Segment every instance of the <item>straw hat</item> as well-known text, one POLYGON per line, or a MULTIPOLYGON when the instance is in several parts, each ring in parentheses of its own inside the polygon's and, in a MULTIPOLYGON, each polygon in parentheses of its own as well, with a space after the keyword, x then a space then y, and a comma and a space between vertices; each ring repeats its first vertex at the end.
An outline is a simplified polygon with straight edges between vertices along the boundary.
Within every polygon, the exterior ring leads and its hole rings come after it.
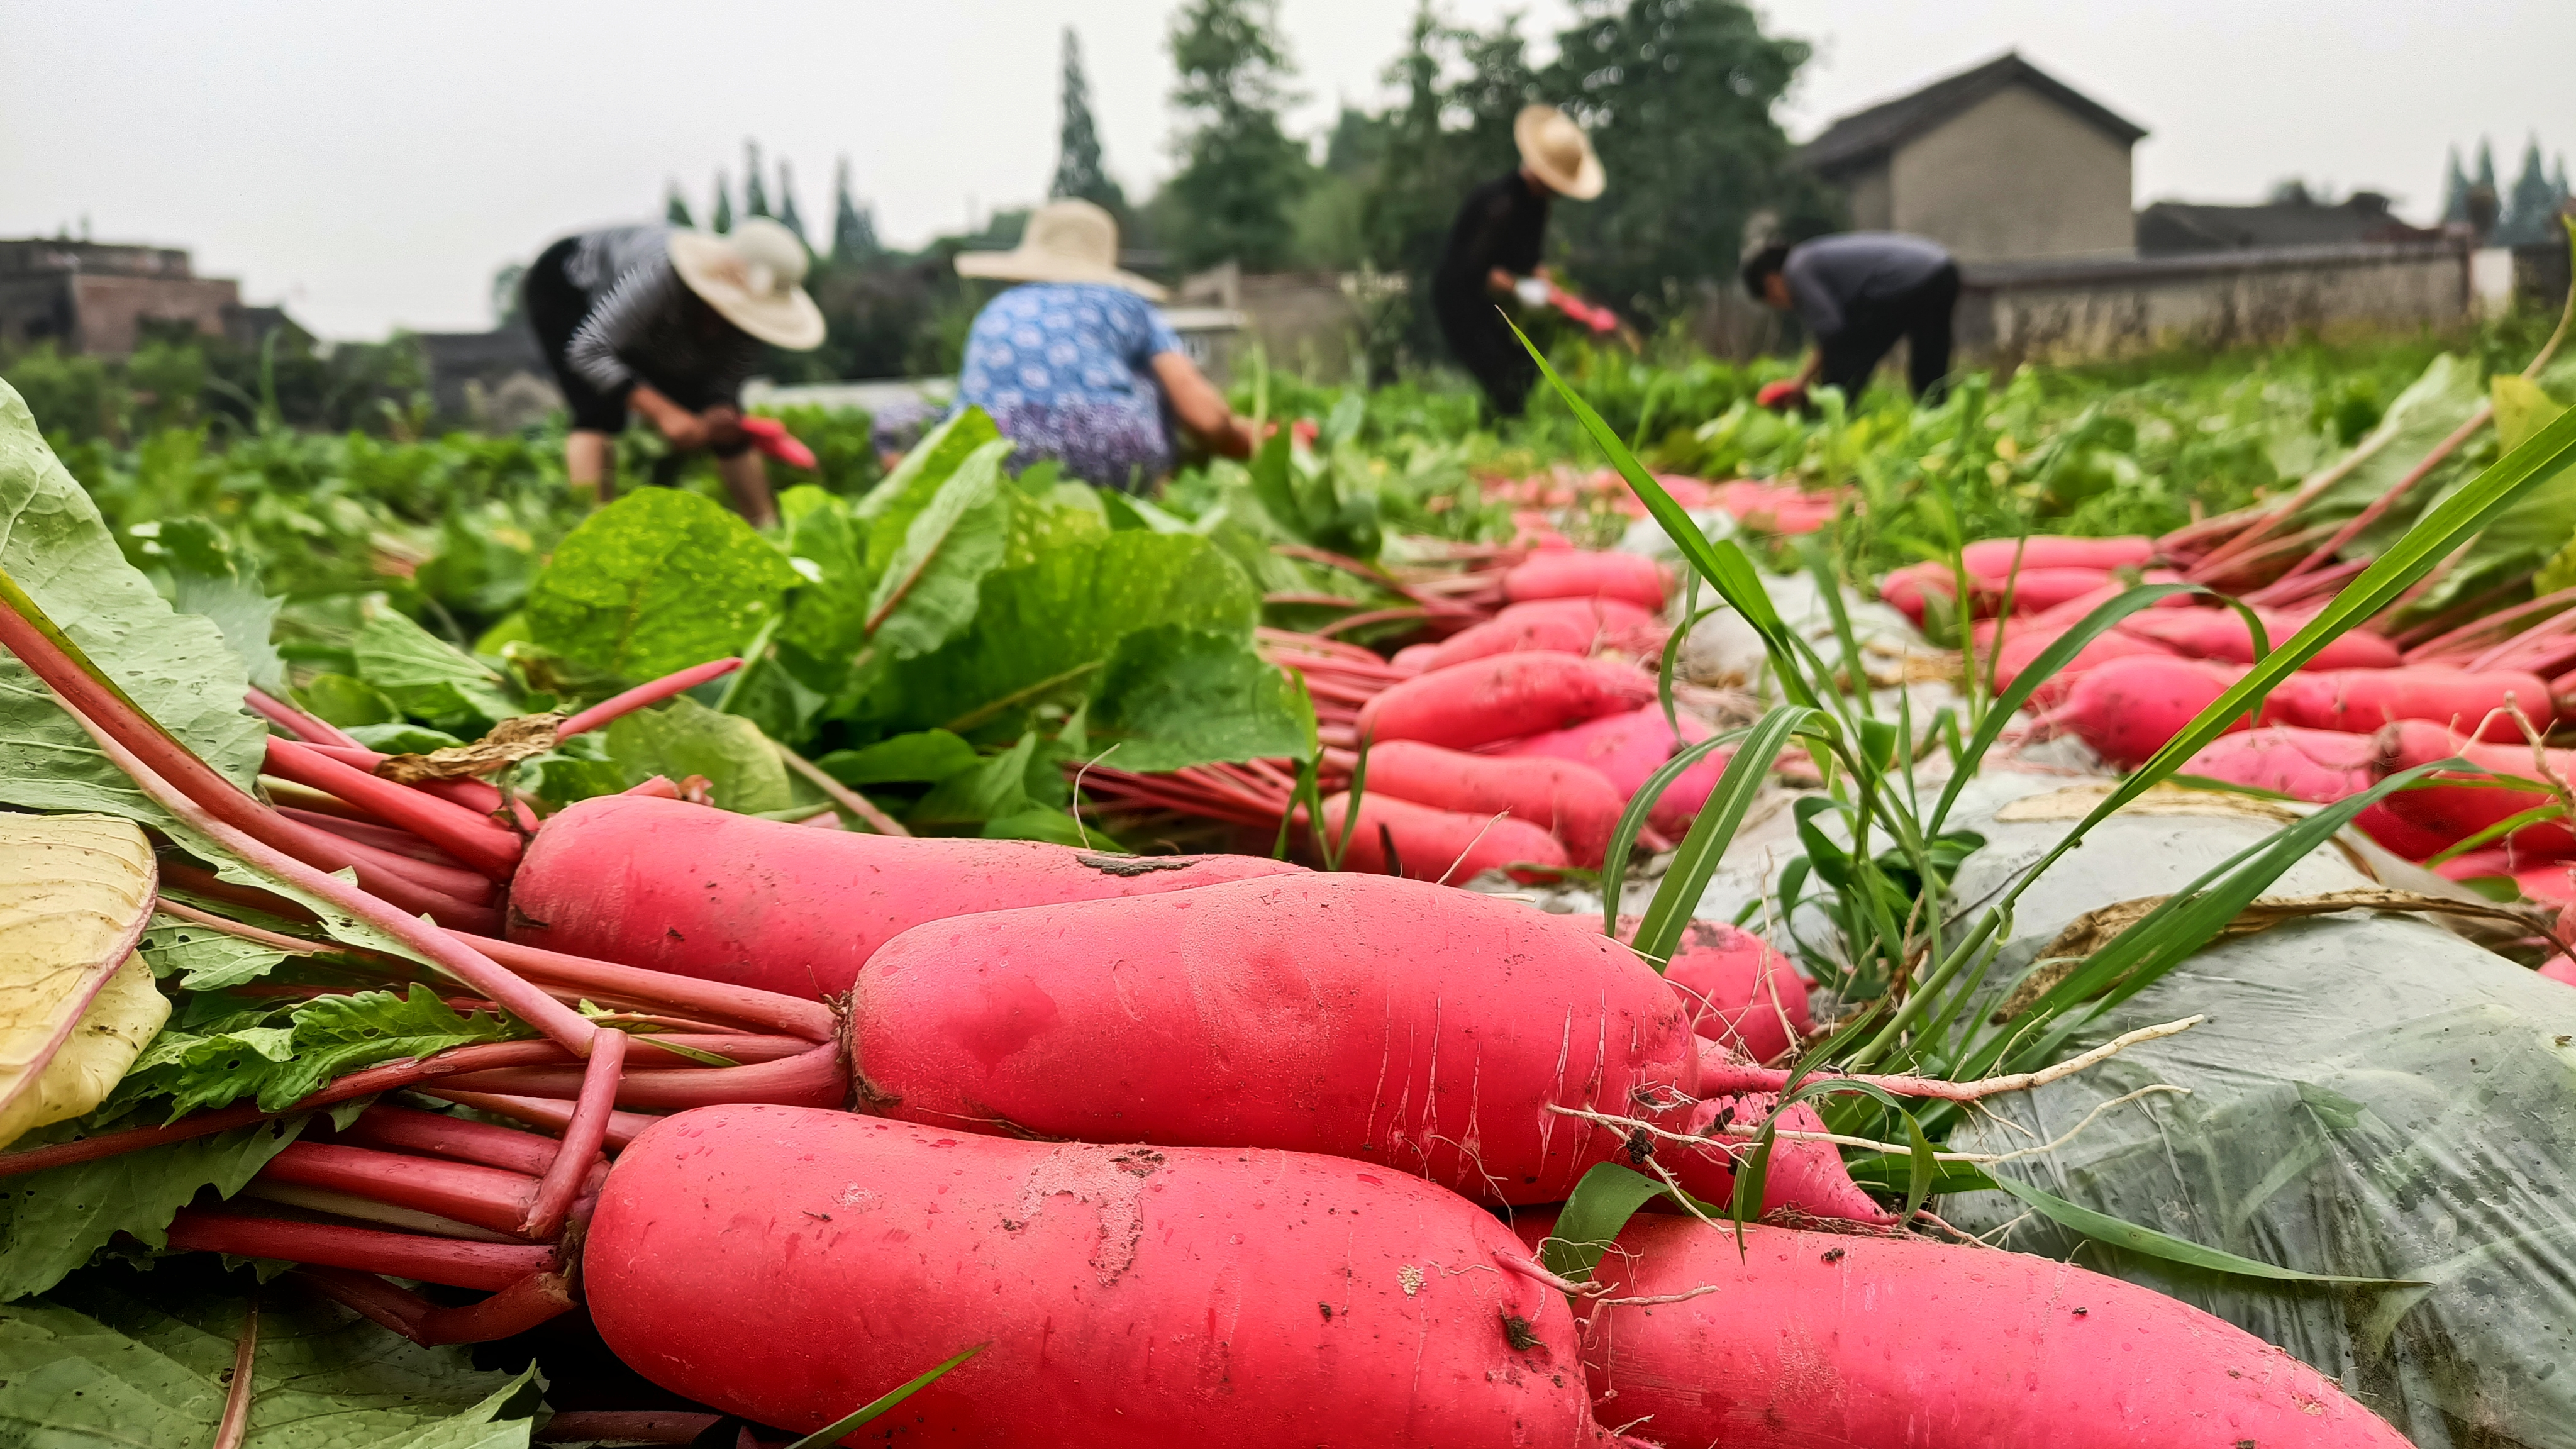
POLYGON ((1524 166, 1553 191, 1575 200, 1589 200, 1600 196, 1606 184, 1605 172, 1584 130, 1561 110, 1553 105, 1532 104, 1519 111, 1514 124, 1514 138, 1524 166))
POLYGON ((1049 201, 1031 214, 1018 247, 1008 251, 962 252, 953 262, 959 276, 1016 281, 1105 284, 1121 287, 1158 302, 1166 295, 1163 287, 1117 267, 1118 237, 1116 222, 1105 209, 1081 199, 1049 201))
POLYGON ((668 240, 669 257, 682 282, 732 324, 759 340, 788 350, 811 350, 824 340, 826 328, 820 309, 801 286, 809 266, 805 245, 786 225, 762 216, 741 221, 728 235, 674 229, 668 240))

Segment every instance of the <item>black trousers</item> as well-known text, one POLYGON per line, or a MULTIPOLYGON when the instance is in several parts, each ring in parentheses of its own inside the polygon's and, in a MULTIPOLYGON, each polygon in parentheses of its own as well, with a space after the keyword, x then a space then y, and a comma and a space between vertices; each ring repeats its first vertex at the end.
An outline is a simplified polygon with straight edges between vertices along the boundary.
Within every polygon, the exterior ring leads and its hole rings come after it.
POLYGON ((1519 417, 1524 413, 1527 396, 1538 380, 1538 370, 1519 340, 1502 321, 1493 297, 1481 295, 1473 299, 1444 298, 1435 303, 1436 319, 1456 361, 1476 379, 1486 395, 1491 412, 1498 418, 1519 417))
POLYGON ((1936 398, 1949 371, 1953 342, 1953 315, 1961 286, 1956 264, 1946 265, 1912 289, 1880 302, 1853 309, 1844 331, 1820 343, 1822 367, 1818 382, 1840 388, 1848 398, 1857 399, 1873 372, 1901 338, 1909 344, 1909 381, 1918 398, 1936 398))

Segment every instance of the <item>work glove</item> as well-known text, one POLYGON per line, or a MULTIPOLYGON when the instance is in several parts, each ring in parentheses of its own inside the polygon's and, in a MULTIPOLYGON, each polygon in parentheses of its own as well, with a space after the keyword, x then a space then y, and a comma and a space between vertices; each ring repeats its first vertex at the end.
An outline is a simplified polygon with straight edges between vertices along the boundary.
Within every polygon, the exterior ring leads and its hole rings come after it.
POLYGON ((1524 277, 1516 280, 1513 290, 1518 300, 1527 307, 1536 308, 1546 306, 1550 299, 1550 285, 1543 279, 1535 277, 1524 277))
POLYGON ((1756 398, 1757 405, 1767 409, 1783 410, 1804 404, 1806 388, 1794 379, 1778 379, 1764 385, 1758 392, 1756 398))

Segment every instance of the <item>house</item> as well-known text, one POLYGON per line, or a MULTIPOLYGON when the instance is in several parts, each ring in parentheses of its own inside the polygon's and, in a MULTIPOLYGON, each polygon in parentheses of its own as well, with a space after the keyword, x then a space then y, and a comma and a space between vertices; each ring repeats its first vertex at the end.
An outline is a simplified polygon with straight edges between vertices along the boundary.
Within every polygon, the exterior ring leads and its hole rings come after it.
POLYGON ((255 336, 260 319, 242 306, 236 281, 194 276, 189 253, 183 249, 52 239, 0 240, 0 350, 12 351, 47 342, 67 352, 121 359, 135 351, 146 321, 182 323, 203 334, 255 336))
POLYGON ((2255 205, 2213 205, 2168 201, 2154 203, 2137 213, 2136 243, 2139 254, 2152 256, 2256 248, 2434 241, 2442 237, 2441 229, 2414 227, 2391 214, 2389 197, 2373 191, 2356 191, 2341 203, 2323 203, 2308 196, 2303 189, 2293 189, 2273 202, 2255 205))
POLYGON ((2001 57, 1834 122, 1797 152, 1800 162, 1843 193, 1854 229, 1903 231, 1938 240, 1964 262, 2128 254, 2134 248, 2131 147, 2148 132, 2010 52, 2001 57))

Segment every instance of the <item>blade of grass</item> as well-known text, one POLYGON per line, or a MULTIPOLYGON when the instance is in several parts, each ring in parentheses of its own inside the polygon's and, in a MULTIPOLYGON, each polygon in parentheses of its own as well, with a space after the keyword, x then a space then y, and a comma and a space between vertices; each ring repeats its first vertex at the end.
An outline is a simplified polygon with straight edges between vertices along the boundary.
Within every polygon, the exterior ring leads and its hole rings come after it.
POLYGON ((2081 1206, 2006 1175, 1987 1174, 1991 1186, 2023 1202, 2044 1217, 2085 1236, 2125 1250, 2226 1275, 2287 1282, 2380 1288, 2422 1286, 2420 1280, 2375 1278, 2312 1273, 2269 1264, 2205 1246, 2124 1221, 2081 1206))
POLYGON ((857 1410, 843 1419, 791 1443, 786 1449, 827 1449, 849 1434, 898 1405, 918 1391, 981 1352, 989 1344, 978 1344, 970 1347, 857 1410))
POLYGON ((1678 848, 1640 923, 1631 947, 1658 963, 1671 956, 1691 918, 1691 913, 1749 808, 1767 780, 1772 763, 1793 736, 1831 727, 1828 718, 1812 708, 1784 704, 1769 711, 1748 733, 1678 848))

